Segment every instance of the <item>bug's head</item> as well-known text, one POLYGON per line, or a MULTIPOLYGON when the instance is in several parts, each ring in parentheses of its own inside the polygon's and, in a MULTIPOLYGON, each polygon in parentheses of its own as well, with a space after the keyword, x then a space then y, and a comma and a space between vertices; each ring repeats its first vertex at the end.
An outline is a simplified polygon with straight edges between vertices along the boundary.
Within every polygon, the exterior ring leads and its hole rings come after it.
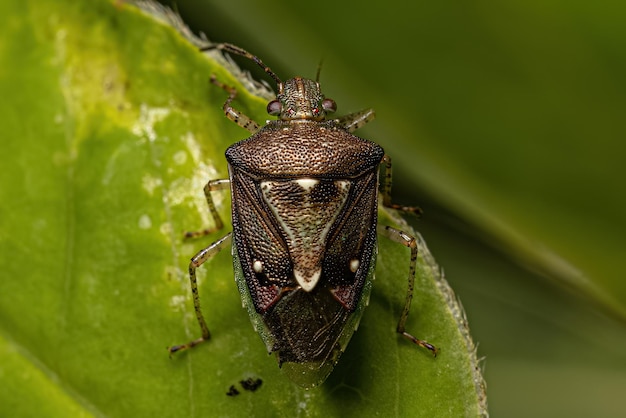
MULTIPOLYGON (((217 49, 234 54, 239 55, 251 60, 261 67, 276 83, 278 88, 277 98, 268 103, 267 107, 267 111, 270 115, 277 116, 281 120, 306 120, 319 121, 324 120, 327 114, 332 113, 336 111, 336 103, 331 99, 325 98, 321 92, 319 82, 299 77, 295 77, 284 82, 266 65, 257 57, 243 49, 234 45, 226 43, 220 44, 212 44, 199 48, 204 51, 213 49, 217 49)), ((319 79, 319 67, 317 79, 319 79)))
POLYGON ((267 108, 267 112, 271 115, 278 116, 280 120, 308 120, 319 121, 324 120, 328 113, 332 113, 336 111, 336 103, 331 99, 325 98, 320 89, 319 83, 313 80, 296 77, 278 85, 279 91, 276 98, 268 103, 267 108))

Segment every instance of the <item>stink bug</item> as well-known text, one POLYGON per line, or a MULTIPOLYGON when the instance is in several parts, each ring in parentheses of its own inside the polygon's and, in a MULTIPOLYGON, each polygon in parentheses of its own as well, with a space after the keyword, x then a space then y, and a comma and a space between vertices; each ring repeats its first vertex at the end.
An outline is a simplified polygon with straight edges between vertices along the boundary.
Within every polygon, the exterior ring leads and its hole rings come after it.
POLYGON ((388 226, 377 226, 379 167, 384 169, 382 199, 385 206, 419 213, 418 209, 391 204, 391 162, 379 145, 350 133, 374 118, 374 111, 370 109, 334 119, 325 117, 336 110, 336 102, 323 96, 318 82, 298 77, 282 82, 259 58, 232 44, 215 44, 202 49, 216 49, 246 57, 256 63, 277 82, 278 94, 267 106, 268 114, 279 117, 262 127, 230 106, 236 96, 236 90, 211 78, 212 82, 230 94, 222 108, 227 117, 254 135, 226 149, 229 178, 209 181, 204 190, 209 209, 216 224, 216 229, 186 234, 191 237, 209 233, 223 226, 211 196, 211 192, 231 187, 233 231, 199 252, 190 260, 189 271, 195 311, 203 335, 197 340, 169 348, 170 353, 194 346, 211 338, 201 310, 195 270, 231 243, 235 277, 242 299, 254 326, 271 353, 275 353, 279 364, 293 381, 304 387, 318 386, 329 375, 358 325, 370 294, 377 256, 377 232, 411 249, 406 302, 397 326, 397 332, 436 355, 437 348, 406 333, 405 326, 413 294, 417 254, 416 238, 388 226))

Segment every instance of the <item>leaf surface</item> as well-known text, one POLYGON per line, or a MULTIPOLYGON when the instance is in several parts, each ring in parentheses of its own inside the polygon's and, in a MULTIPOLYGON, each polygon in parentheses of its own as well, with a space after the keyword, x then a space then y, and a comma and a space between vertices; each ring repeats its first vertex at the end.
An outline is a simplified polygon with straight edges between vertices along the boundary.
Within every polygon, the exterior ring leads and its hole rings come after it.
MULTIPOLYGON (((425 246, 421 248, 418 287, 407 330, 441 347, 441 355, 436 359, 396 335, 395 328, 405 297, 409 250, 381 240, 377 278, 370 304, 359 329, 329 380, 319 390, 299 390, 281 372, 253 331, 234 284, 230 255, 225 252, 200 269, 200 294, 213 338, 207 343, 169 359, 166 347, 199 336, 185 270, 191 255, 220 236, 220 232, 198 241, 182 241, 183 232, 211 225, 201 189, 208 180, 227 176, 223 153, 228 145, 247 136, 246 132, 227 120, 221 110, 226 94, 207 82, 211 73, 240 90, 236 107, 259 122, 265 120, 265 101, 251 95, 219 64, 198 52, 196 48, 168 26, 128 5, 102 1, 73 1, 5 2, 0 8, 0 86, 6 98, 0 105, 1 124, 5 133, 0 152, 0 250, 5 278, 0 283, 0 348, 3 354, 0 377, 13 388, 0 394, 0 410, 11 415, 131 416, 361 416, 365 413, 396 416, 479 415, 485 404, 482 382, 464 318, 425 246), (236 397, 225 396, 230 386, 248 377, 263 378, 263 385, 254 393, 245 391, 236 397)), ((218 209, 228 219, 229 197, 217 198, 218 209)), ((389 216, 381 212, 382 221, 398 223, 389 216)))

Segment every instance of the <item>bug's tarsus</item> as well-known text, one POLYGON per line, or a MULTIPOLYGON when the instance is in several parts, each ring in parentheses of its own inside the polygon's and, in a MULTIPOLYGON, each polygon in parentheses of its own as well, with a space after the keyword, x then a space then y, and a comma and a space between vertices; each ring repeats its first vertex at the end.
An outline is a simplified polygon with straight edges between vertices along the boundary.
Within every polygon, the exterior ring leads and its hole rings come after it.
POLYGON ((191 348, 201 343, 210 339, 210 336, 206 338, 202 337, 201 337, 185 344, 177 345, 169 347, 168 346, 168 350, 170 354, 170 356, 175 353, 177 352, 186 350, 191 348))
POLYGON ((416 216, 421 216, 423 212, 421 208, 416 206, 405 206, 392 203, 391 199, 392 177, 392 166, 391 159, 388 155, 384 155, 382 164, 384 168, 384 173, 382 189, 383 206, 397 210, 405 212, 414 214, 416 216))
POLYGON ((214 232, 220 229, 221 228, 207 228, 205 229, 193 231, 186 231, 184 234, 184 239, 194 239, 209 235, 214 232))
POLYGON ((415 344, 419 346, 429 350, 434 355, 432 356, 437 357, 439 350, 438 348, 431 344, 426 341, 418 339, 405 331, 399 332, 401 331, 397 331, 401 334, 406 338, 415 344))

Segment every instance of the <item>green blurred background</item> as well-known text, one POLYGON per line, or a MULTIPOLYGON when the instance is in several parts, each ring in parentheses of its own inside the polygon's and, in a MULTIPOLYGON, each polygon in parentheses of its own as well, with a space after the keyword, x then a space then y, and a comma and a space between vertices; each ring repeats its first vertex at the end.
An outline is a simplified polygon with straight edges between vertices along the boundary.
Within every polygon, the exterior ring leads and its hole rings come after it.
MULTIPOLYGON (((358 133, 383 145, 394 161, 395 195, 404 203, 418 203, 426 210, 423 218, 413 224, 424 236, 467 310, 473 334, 485 363, 490 409, 494 416, 623 416, 626 406, 623 394, 626 384, 626 250, 626 197, 620 179, 626 178, 624 141, 626 100, 626 3, 617 1, 586 2, 558 0, 449 2, 305 2, 232 0, 225 2, 178 0, 174 6, 193 30, 205 32, 211 40, 235 43, 261 57, 283 79, 296 75, 314 77, 318 63, 324 59, 321 81, 327 96, 336 99, 341 114, 373 106, 378 120, 358 133)), ((263 73, 248 65, 258 79, 263 73)))

